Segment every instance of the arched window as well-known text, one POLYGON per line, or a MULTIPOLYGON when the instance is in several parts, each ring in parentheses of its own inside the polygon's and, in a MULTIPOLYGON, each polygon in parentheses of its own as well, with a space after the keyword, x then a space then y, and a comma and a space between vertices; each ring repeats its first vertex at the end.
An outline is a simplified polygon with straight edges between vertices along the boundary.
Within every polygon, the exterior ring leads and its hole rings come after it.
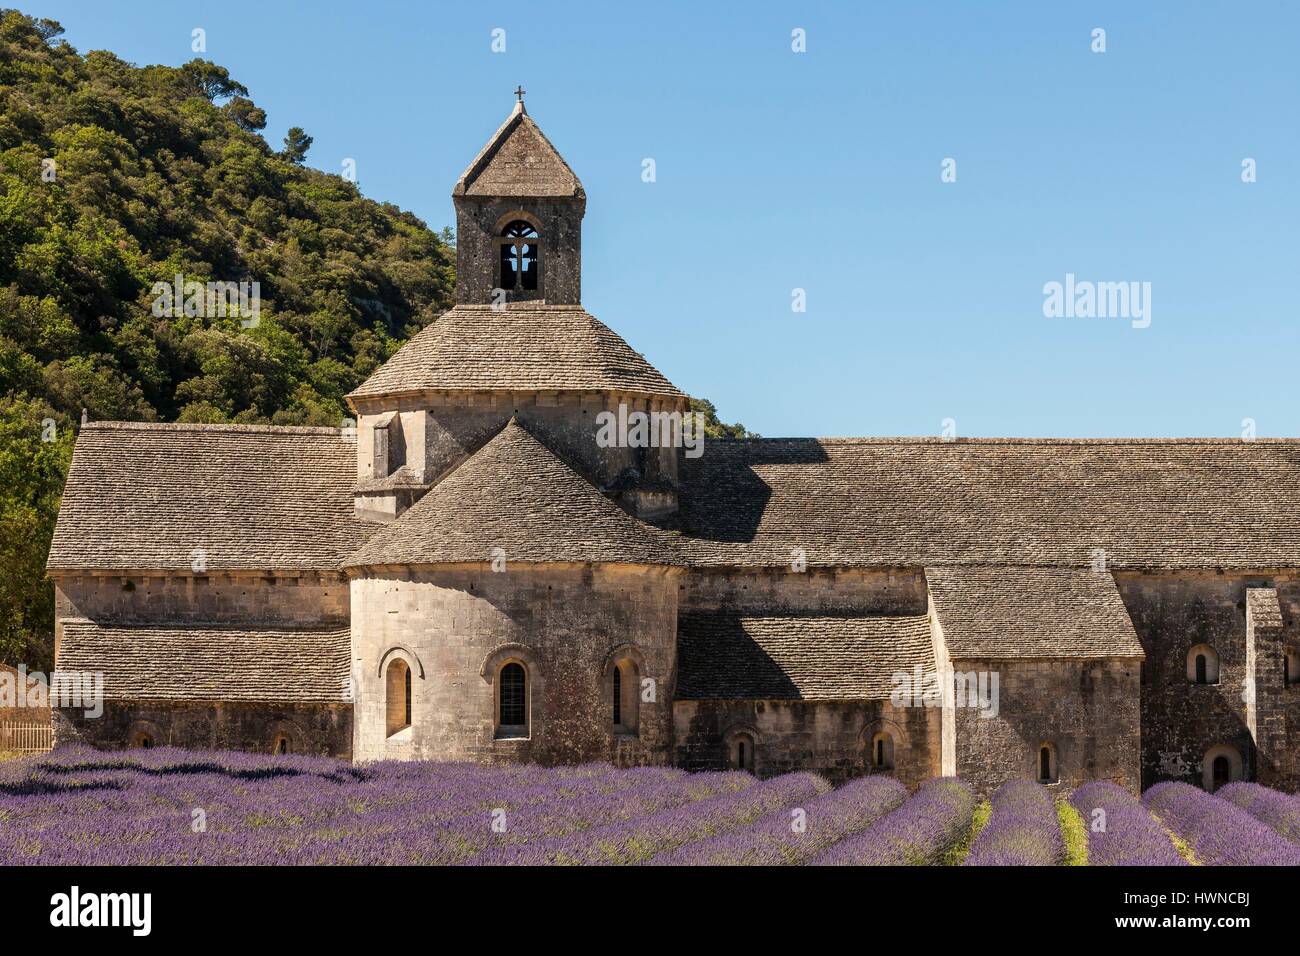
POLYGON ((755 737, 749 732, 739 732, 729 735, 729 764, 732 769, 753 772, 755 764, 755 737))
POLYGON ((498 737, 527 737, 528 727, 527 679, 524 667, 521 663, 511 661, 501 667, 498 678, 498 737))
POLYGON ((1285 686, 1290 687, 1300 685, 1300 655, 1297 651, 1288 649, 1284 655, 1284 678, 1285 686))
POLYGON ((165 745, 167 741, 167 733, 164 728, 150 721, 144 720, 136 720, 129 726, 126 737, 126 744, 129 748, 142 749, 150 749, 157 746, 165 745))
POLYGON ((525 220, 513 220, 506 226, 499 241, 500 257, 500 288, 507 290, 537 291, 540 266, 540 238, 535 227, 525 220))
POLYGON ((280 755, 286 755, 292 753, 292 745, 289 739, 286 735, 278 735, 275 739, 273 746, 273 753, 280 755))
POLYGON ((1189 682, 1196 684, 1219 684, 1219 659, 1217 653, 1213 647, 1207 644, 1198 644, 1189 650, 1187 662, 1187 678, 1189 682))
POLYGON ((412 711, 411 688, 411 669, 405 660, 395 656, 387 667, 385 687, 386 691, 386 734, 390 737, 411 726, 412 711))
POLYGON ((1041 743, 1038 750, 1037 767, 1037 776, 1040 783, 1048 784, 1057 782, 1059 778, 1058 773, 1056 750, 1055 746, 1049 742, 1041 743))
POLYGON ((1206 753, 1202 767, 1202 784, 1204 789, 1212 793, 1228 783, 1243 779, 1243 768, 1241 754, 1235 747, 1225 744, 1212 746, 1206 753))
POLYGON ((879 771, 889 771, 894 769, 894 743, 892 735, 884 731, 874 734, 871 745, 870 764, 873 769, 879 771))
POLYGON ((616 734, 633 735, 638 732, 639 716, 639 693, 640 675, 635 661, 626 658, 617 662, 611 669, 610 691, 612 704, 612 717, 613 729, 616 734))

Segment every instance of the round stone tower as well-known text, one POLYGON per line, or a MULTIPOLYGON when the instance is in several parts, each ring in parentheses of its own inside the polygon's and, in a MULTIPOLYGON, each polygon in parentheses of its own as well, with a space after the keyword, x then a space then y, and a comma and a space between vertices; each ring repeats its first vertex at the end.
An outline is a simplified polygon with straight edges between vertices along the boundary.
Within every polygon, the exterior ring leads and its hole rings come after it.
POLYGON ((355 758, 406 758, 663 763, 670 759, 680 561, 671 531, 676 509, 678 455, 694 436, 682 431, 690 400, 623 340, 580 307, 580 234, 586 199, 580 182, 522 107, 522 101, 456 184, 458 304, 413 338, 348 398, 358 417, 356 515, 375 524, 374 537, 350 560, 355 758))
POLYGON ((671 744, 671 702, 675 674, 678 578, 681 572, 674 535, 632 519, 513 419, 484 447, 350 559, 354 703, 354 756, 360 760, 392 758, 520 760, 548 763, 612 760, 624 764, 667 763, 671 744))

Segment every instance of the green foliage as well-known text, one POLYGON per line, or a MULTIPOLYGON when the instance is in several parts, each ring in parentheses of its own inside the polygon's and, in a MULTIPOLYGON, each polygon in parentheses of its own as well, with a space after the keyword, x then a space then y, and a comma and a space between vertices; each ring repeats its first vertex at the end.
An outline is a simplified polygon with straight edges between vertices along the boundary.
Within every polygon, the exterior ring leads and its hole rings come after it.
POLYGON ((0 401, 0 658, 26 661, 35 668, 48 669, 53 659, 48 637, 53 617, 53 594, 45 579, 44 565, 53 529, 63 479, 71 454, 74 434, 69 422, 59 419, 52 410, 36 401, 3 397, 0 401))
POLYGON ((92 419, 337 424, 348 414, 342 397, 451 302, 453 259, 449 233, 434 233, 410 213, 363 198, 354 183, 301 166, 312 138, 294 127, 281 154, 259 136, 267 117, 226 69, 208 61, 138 68, 103 50, 82 55, 61 39, 59 24, 0 9, 0 479, 0 658, 49 666, 53 594, 42 573, 75 425, 84 408, 92 419), (202 283, 256 281, 260 287, 260 322, 246 328, 237 317, 156 316, 154 283, 172 284, 177 276, 202 283))
POLYGON ((704 399, 692 398, 690 402, 691 411, 703 413, 706 438, 732 438, 741 439, 762 437, 757 434, 749 431, 740 423, 727 425, 719 420, 714 403, 704 399))
POLYGON ((1058 799, 1056 804, 1058 818, 1065 847, 1064 866, 1088 866, 1088 834, 1085 822, 1079 811, 1067 799, 1058 799))
POLYGON ((971 846, 989 821, 992 815, 991 804, 989 800, 981 800, 976 806, 973 812, 971 823, 966 834, 946 851, 941 860, 939 865, 952 866, 961 866, 969 852, 971 846))
POLYGON ((284 140, 284 148, 282 152, 283 157, 289 162, 297 164, 304 162, 307 152, 312 144, 313 138, 307 135, 303 129, 295 126, 289 129, 284 140))

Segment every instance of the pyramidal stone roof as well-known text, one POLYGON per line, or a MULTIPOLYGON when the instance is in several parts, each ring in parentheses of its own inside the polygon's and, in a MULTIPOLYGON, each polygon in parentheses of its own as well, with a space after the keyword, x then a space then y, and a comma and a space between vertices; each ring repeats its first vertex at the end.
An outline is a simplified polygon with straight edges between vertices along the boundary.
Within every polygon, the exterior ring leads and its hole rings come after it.
POLYGON ((602 494, 513 419, 499 433, 394 522, 379 531, 345 563, 350 567, 398 566, 490 561, 503 556, 507 563, 614 563, 668 565, 680 564, 674 536, 634 519, 602 494))
POLYGON ((681 399, 687 397, 622 338, 580 307, 515 304, 501 310, 490 306, 458 305, 421 331, 347 397, 354 399, 436 390, 607 391, 681 399))
POLYGON ((461 176, 453 191, 453 196, 518 197, 542 198, 551 197, 585 198, 583 187, 573 171, 527 113, 522 102, 518 102, 506 120, 461 176))

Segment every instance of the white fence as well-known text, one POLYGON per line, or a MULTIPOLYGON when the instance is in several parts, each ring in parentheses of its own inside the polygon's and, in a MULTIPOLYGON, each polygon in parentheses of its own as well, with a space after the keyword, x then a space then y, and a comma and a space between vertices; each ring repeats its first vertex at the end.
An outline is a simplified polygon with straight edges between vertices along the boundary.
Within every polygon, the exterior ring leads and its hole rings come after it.
POLYGON ((52 724, 33 721, 0 720, 0 751, 16 751, 26 753, 37 753, 51 750, 53 745, 53 731, 52 724))

